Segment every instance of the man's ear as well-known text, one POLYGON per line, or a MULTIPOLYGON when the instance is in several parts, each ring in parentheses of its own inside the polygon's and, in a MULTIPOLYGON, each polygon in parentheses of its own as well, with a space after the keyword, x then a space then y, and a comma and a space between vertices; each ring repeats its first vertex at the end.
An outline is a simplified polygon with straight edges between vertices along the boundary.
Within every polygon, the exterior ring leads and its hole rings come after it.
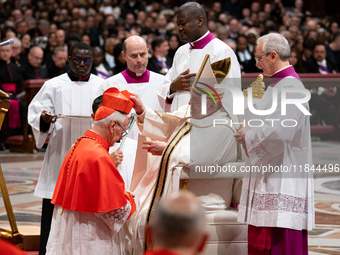
POLYGON ((202 28, 201 27, 203 26, 203 22, 204 22, 203 16, 199 16, 197 20, 198 27, 202 28))
POLYGON ((114 120, 112 121, 111 121, 110 125, 110 129, 113 129, 117 122, 118 121, 114 120))
POLYGON ((95 114, 93 113, 91 113, 91 117, 94 121, 95 117, 95 114))
POLYGON ((121 54, 125 61, 126 61, 126 56, 124 52, 122 50, 121 54))
POLYGON ((272 61, 275 61, 279 59, 279 58, 278 54, 274 51, 273 51, 271 52, 270 53, 270 57, 272 61))

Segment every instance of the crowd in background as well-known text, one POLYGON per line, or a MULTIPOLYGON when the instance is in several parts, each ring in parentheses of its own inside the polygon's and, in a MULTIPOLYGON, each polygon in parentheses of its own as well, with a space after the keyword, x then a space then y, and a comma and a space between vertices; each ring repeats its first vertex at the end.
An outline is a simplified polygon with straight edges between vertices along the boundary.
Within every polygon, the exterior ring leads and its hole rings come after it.
MULTIPOLYGON (((160 0, 156 1, 147 0, 143 1, 133 0, 67 0, 1 0, 0 5, 0 35, 1 41, 14 37, 15 43, 5 53, 5 47, 0 47, 0 84, 7 83, 6 78, 18 85, 14 94, 19 94, 23 90, 22 83, 26 79, 47 78, 52 78, 67 71, 67 50, 76 42, 82 41, 94 47, 94 58, 92 72, 106 78, 125 70, 126 64, 121 55, 123 40, 132 35, 140 35, 147 41, 150 59, 148 69, 165 74, 170 67, 175 53, 181 43, 177 34, 176 11, 185 1, 160 0), (11 69, 12 74, 3 74, 2 70, 7 64, 7 70, 11 69), (158 60, 151 61, 157 54, 158 60), (11 66, 9 67, 9 54, 11 66)), ((207 13, 208 21, 208 27, 212 34, 226 43, 235 51, 243 73, 252 72, 261 72, 255 65, 254 48, 258 37, 269 32, 278 32, 284 35, 291 47, 290 62, 298 73, 337 73, 340 69, 340 43, 339 24, 337 20, 330 16, 317 17, 303 7, 303 0, 296 0, 294 6, 283 6, 281 0, 274 0, 262 5, 258 2, 252 2, 250 6, 239 0, 226 1, 200 1, 207 13)), ((313 92, 318 100, 333 97, 336 91, 329 89, 313 92)), ((325 104, 333 103, 328 100, 325 104)))
MULTIPOLYGON (((119 57, 123 40, 131 35, 142 35, 148 43, 151 57, 153 53, 152 42, 155 37, 162 36, 167 40, 169 46, 167 57, 171 59, 180 44, 176 28, 176 11, 179 5, 186 1, 174 3, 170 0, 156 1, 130 1, 106 0, 98 1, 92 0, 86 1, 76 0, 72 1, 58 0, 37 1, 31 0, 0 2, 1 41, 15 37, 21 41, 12 46, 12 57, 16 64, 21 65, 27 61, 27 55, 31 47, 37 46, 43 49, 42 65, 51 66, 53 51, 58 47, 68 46, 76 41, 82 41, 88 43, 92 46, 98 46, 103 50, 104 62, 113 74, 120 72, 124 67, 124 63, 119 57)), ((214 2, 202 1, 202 6, 206 9, 209 23, 209 29, 215 36, 224 41, 236 51, 242 67, 242 72, 257 72, 254 63, 253 51, 256 40, 261 35, 275 31, 283 34, 289 42, 292 49, 291 62, 298 72, 312 72, 309 61, 310 58, 316 58, 313 54, 314 47, 318 44, 325 45, 328 60, 334 64, 331 72, 337 72, 340 67, 340 42, 338 21, 329 16, 319 17, 314 17, 312 13, 304 9, 303 0, 296 0, 294 6, 286 7, 278 0, 272 1, 261 6, 259 2, 253 2, 249 7, 241 1, 232 1, 214 2)), ((46 79, 55 76, 48 71, 46 79)))

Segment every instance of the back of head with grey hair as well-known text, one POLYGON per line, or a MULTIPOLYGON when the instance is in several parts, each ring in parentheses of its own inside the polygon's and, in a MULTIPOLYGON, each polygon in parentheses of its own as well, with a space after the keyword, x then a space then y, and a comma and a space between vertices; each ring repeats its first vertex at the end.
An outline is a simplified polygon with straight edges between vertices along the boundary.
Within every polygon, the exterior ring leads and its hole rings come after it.
POLYGON ((110 125, 110 123, 114 120, 115 120, 119 123, 122 124, 125 120, 127 114, 116 110, 116 111, 112 113, 112 114, 105 118, 100 120, 94 121, 94 125, 100 126, 101 128, 105 128, 110 125))
POLYGON ((58 51, 67 52, 67 49, 65 47, 61 46, 58 46, 54 49, 53 54, 56 55, 57 55, 57 53, 58 51))
POLYGON ((17 46, 21 48, 21 43, 20 39, 19 39, 16 37, 13 38, 13 39, 16 44, 17 42, 17 46))
POLYGON ((259 43, 264 42, 263 44, 263 48, 262 49, 265 54, 267 54, 273 51, 275 51, 278 55, 281 61, 288 61, 290 56, 290 47, 288 42, 284 36, 280 34, 276 33, 271 33, 261 37, 257 40, 257 44, 261 44, 259 43))
MULTIPOLYGON (((163 248, 186 248, 190 247, 206 233, 205 231, 206 227, 205 211, 201 205, 197 206, 186 201, 186 205, 178 205, 169 204, 162 198, 158 205, 152 220, 150 224, 153 230, 153 236, 158 239, 154 241, 163 248), (180 209, 175 207, 183 207, 180 209), (184 207, 188 208, 183 209, 184 207)), ((177 202, 181 204, 181 201, 177 202)))

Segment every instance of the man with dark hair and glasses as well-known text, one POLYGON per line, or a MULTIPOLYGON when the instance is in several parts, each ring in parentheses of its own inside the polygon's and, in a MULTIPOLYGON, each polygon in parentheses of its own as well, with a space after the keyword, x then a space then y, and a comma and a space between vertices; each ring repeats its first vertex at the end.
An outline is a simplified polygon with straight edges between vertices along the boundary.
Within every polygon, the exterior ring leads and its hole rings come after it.
POLYGON ((76 43, 69 51, 68 59, 70 67, 67 73, 58 76, 45 82, 45 83, 29 105, 28 114, 28 122, 32 127, 36 142, 37 148, 41 148, 45 143, 46 139, 50 134, 49 140, 38 182, 35 191, 35 196, 43 198, 43 204, 41 224, 40 254, 45 254, 45 249, 49 233, 53 210, 54 206, 50 203, 61 165, 64 158, 76 139, 84 133, 87 129, 91 128, 92 121, 91 116, 91 109, 92 103, 95 98, 95 94, 104 80, 95 75, 90 74, 93 58, 92 48, 88 45, 84 43, 76 43), (56 118, 52 115, 58 115, 59 113, 67 117, 64 118, 56 118))

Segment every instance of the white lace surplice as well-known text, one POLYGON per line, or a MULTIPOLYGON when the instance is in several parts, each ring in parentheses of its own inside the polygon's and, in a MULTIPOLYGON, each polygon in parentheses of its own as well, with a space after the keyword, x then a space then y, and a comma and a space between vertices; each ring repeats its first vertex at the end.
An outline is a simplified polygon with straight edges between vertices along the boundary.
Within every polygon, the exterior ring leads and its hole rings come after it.
MULTIPOLYGON (((265 124, 263 127, 250 130, 246 132, 245 139, 247 150, 249 157, 246 157, 246 164, 248 167, 273 166, 282 166, 286 167, 287 173, 281 171, 274 173, 257 173, 253 172, 249 173, 249 179, 244 177, 238 220, 256 226, 279 227, 299 230, 306 229, 311 230, 314 226, 314 201, 312 172, 300 172, 300 166, 312 166, 312 160, 309 118, 304 115, 295 105, 287 105, 287 115, 281 116, 281 95, 280 90, 285 87, 303 88, 302 84, 296 79, 292 78, 285 78, 274 86, 278 89, 278 102, 276 111, 269 115, 261 117, 265 124), (282 119, 292 119, 297 121, 297 126, 289 128, 281 125, 282 119), (270 122, 264 119, 277 119, 281 121, 274 121, 274 128, 270 122), (296 173, 292 174, 295 168, 296 173)), ((257 108, 260 109, 270 109, 272 102, 272 87, 268 87, 266 92, 257 108)), ((292 93, 290 94, 294 98, 299 98, 302 94, 292 93)), ((304 107, 309 107, 305 103, 304 107)), ((291 121, 288 125, 292 125, 291 121)))
POLYGON ((75 255, 82 254, 88 254, 105 255, 109 254, 116 255, 116 254, 123 255, 125 254, 124 242, 124 235, 122 227, 126 221, 131 211, 131 206, 129 201, 126 206, 113 211, 98 213, 82 213, 68 210, 64 210, 61 216, 62 210, 61 206, 56 205, 54 209, 50 234, 48 241, 46 254, 54 255, 69 254, 75 255))

